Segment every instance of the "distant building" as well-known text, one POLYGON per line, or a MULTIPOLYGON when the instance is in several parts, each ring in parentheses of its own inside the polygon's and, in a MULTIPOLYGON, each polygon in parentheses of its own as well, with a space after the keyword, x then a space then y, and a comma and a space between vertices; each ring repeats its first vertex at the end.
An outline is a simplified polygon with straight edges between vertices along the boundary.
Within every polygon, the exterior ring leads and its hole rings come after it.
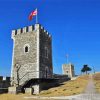
POLYGON ((64 75, 69 75, 67 76, 71 78, 75 76, 74 67, 74 65, 73 65, 69 63, 70 64, 63 64, 62 66, 62 70, 64 75))

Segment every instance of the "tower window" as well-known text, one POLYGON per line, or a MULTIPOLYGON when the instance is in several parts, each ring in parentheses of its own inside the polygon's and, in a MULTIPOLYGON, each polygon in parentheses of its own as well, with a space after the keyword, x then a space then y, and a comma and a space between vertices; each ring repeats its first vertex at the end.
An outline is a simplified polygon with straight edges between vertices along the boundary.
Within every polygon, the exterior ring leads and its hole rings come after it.
POLYGON ((28 46, 25 47, 25 52, 28 52, 28 46))
POLYGON ((30 48, 30 45, 29 44, 25 44, 24 47, 24 53, 28 53, 30 48))
POLYGON ((66 73, 69 73, 67 70, 66 73))
POLYGON ((48 78, 49 72, 49 70, 47 66, 45 69, 45 78, 48 78))

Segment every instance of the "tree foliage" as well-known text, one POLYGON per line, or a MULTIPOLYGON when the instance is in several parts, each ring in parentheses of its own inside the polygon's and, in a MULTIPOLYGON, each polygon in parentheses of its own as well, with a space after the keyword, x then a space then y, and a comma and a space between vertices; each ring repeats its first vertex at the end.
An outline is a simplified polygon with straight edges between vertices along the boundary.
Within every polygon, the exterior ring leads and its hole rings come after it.
POLYGON ((93 70, 87 65, 83 65, 83 69, 82 67, 81 72, 84 72, 82 73, 86 72, 87 75, 87 72, 93 70))

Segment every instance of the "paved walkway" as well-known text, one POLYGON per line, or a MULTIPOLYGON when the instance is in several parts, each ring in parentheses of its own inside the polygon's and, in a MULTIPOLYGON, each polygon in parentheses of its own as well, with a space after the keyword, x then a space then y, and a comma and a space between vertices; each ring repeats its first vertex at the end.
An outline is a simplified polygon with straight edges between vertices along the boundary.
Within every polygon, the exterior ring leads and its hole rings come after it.
POLYGON ((92 75, 90 75, 90 79, 86 89, 84 93, 79 95, 72 96, 68 96, 54 97, 41 97, 37 96, 33 97, 34 96, 30 97, 23 97, 27 99, 32 98, 40 100, 39 99, 43 100, 41 99, 50 100, 54 100, 52 99, 61 100, 100 100, 100 94, 96 93, 96 92, 93 80, 92 79, 92 75))

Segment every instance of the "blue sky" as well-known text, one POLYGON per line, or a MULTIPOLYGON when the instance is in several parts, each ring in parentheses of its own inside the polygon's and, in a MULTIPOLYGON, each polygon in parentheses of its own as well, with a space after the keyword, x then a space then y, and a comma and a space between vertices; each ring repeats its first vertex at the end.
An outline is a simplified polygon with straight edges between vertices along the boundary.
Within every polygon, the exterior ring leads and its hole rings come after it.
POLYGON ((73 63, 75 66, 75 72, 76 74, 80 74, 80 70, 84 64, 88 64, 91 67, 95 66, 94 67, 96 71, 100 71, 100 20, 100 1, 98 0, 0 0, 0 75, 6 76, 10 76, 11 65, 12 61, 12 54, 13 42, 11 38, 11 30, 34 24, 35 24, 35 16, 32 21, 28 21, 28 16, 32 10, 33 11, 37 6, 38 10, 38 17, 39 23, 47 29, 52 35, 53 41, 52 40, 53 50, 53 60, 54 72, 57 73, 62 73, 62 64, 67 62, 66 55, 67 53, 69 56, 69 62, 73 63))

